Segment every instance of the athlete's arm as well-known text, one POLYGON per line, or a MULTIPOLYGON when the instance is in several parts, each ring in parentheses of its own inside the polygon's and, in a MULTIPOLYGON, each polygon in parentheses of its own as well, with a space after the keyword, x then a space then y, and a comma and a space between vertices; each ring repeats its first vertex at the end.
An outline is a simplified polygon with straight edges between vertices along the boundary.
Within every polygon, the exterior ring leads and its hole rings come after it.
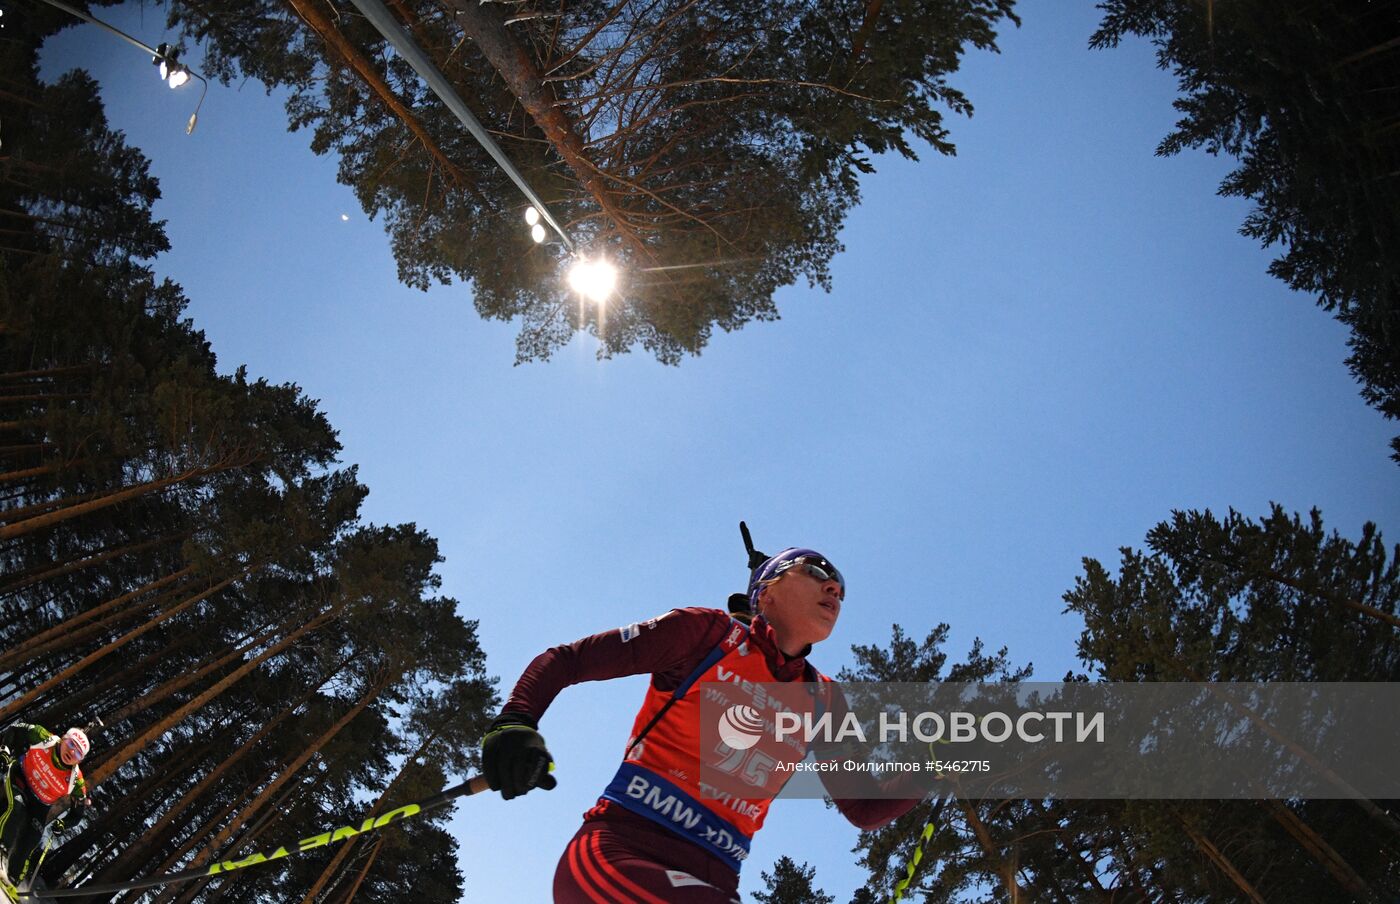
POLYGON ((653 674, 653 685, 662 690, 676 687, 697 663, 721 641, 732 624, 730 617, 721 610, 698 608, 672 609, 658 617, 580 639, 572 643, 552 647, 535 658, 520 677, 503 709, 503 713, 522 713, 537 722, 563 688, 586 681, 602 680, 636 674, 653 674))
MULTIPOLYGON (((882 781, 867 771, 820 771, 821 781, 841 813, 850 822, 862 830, 873 830, 888 824, 915 807, 927 793, 926 782, 916 773, 899 773, 893 778, 882 781)), ((817 744, 814 752, 818 760, 845 760, 870 761, 870 750, 863 744, 851 742, 840 744, 817 744)), ((850 706, 838 681, 823 685, 829 690, 826 699, 833 712, 834 724, 842 724, 850 706)))
POLYGON ((906 813, 920 803, 920 799, 834 799, 837 808, 850 823, 865 831, 877 829, 893 821, 906 813))
POLYGON ((15 722, 5 728, 0 744, 9 748, 11 757, 20 758, 29 747, 41 742, 51 735, 42 727, 22 722, 15 722))

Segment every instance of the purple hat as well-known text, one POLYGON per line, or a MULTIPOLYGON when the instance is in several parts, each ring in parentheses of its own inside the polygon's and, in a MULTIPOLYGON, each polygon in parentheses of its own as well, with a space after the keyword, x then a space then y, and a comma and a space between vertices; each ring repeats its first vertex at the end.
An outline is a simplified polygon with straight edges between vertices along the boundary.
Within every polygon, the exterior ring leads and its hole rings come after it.
POLYGON ((814 550, 805 548, 788 548, 767 559, 751 573, 748 589, 748 595, 750 610, 756 613, 759 594, 767 582, 776 578, 789 569, 798 565, 808 566, 825 574, 827 578, 836 580, 841 586, 843 597, 845 592, 845 584, 843 576, 822 554, 814 550))

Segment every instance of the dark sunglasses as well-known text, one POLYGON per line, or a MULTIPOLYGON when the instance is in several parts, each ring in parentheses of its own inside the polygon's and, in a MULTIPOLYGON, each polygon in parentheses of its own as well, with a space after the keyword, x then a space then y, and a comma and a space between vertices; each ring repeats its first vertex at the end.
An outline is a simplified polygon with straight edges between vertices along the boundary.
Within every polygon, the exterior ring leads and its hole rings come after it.
POLYGON ((775 577, 790 569, 796 567, 806 574, 821 582, 836 581, 840 587, 841 596, 844 600, 846 587, 843 576, 833 565, 824 559, 811 556, 801 556, 783 565, 775 572, 775 577))

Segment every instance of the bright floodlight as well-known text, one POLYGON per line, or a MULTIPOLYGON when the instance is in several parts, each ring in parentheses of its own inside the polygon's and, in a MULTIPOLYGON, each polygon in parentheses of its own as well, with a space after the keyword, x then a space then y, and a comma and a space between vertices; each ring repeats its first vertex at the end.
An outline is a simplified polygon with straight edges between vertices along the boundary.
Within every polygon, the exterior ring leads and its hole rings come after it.
POLYGON ((540 221, 540 215, 537 209, 530 205, 525 212, 525 218, 528 224, 533 227, 540 221))
POLYGON ((614 291, 617 283, 617 269, 603 258, 592 261, 581 258, 573 266, 568 275, 569 284, 572 289, 597 303, 605 302, 614 291))
POLYGON ((531 235, 535 243, 541 243, 545 240, 546 232, 542 224, 536 223, 531 226, 531 235))
POLYGON ((168 63, 164 58, 159 58, 158 67, 159 76, 162 81, 166 80, 170 76, 170 71, 168 63))
POLYGON ((169 86, 173 89, 178 88, 187 83, 191 77, 188 72, 184 67, 179 67, 170 72, 168 79, 169 86))

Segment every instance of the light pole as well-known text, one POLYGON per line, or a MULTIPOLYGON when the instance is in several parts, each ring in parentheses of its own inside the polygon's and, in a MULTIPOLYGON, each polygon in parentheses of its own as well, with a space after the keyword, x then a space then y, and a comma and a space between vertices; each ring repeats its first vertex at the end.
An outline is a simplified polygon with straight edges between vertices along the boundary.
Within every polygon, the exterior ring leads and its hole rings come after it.
POLYGON ((616 290, 618 275, 616 268, 604 258, 588 259, 582 253, 498 144, 471 112, 453 87, 422 50, 379 0, 351 0, 380 33, 413 68, 522 192, 531 204, 524 216, 535 243, 542 243, 546 237, 545 223, 552 228, 574 260, 568 275, 568 283, 573 290, 602 305, 616 290))

